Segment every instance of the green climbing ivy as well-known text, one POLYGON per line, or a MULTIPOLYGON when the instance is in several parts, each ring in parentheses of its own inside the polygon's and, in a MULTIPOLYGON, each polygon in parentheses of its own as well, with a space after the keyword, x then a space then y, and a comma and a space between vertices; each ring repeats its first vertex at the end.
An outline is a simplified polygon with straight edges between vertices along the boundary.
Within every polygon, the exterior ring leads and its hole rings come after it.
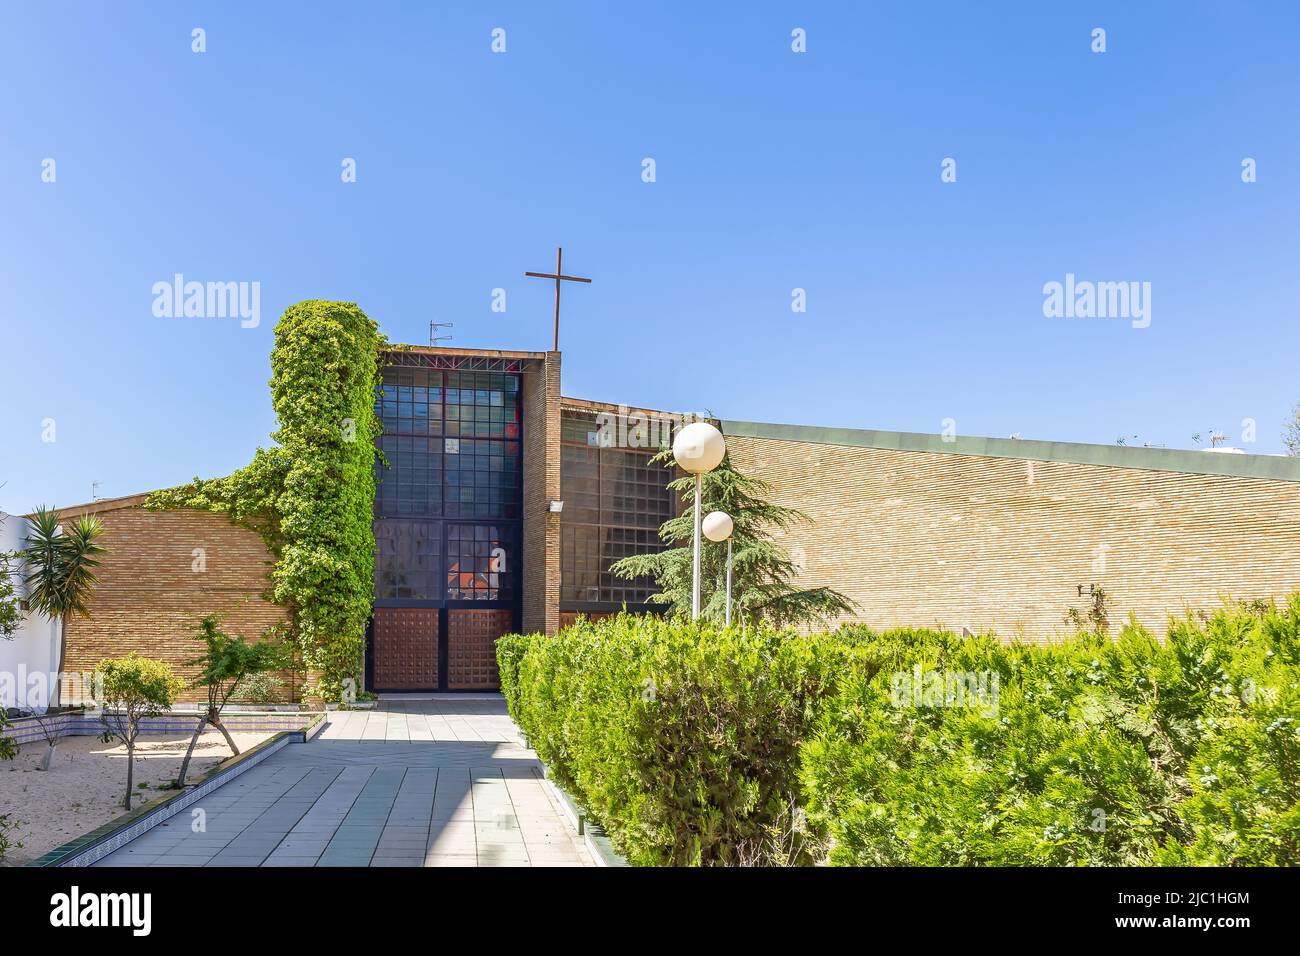
POLYGON ((375 544, 372 523, 375 488, 375 442, 381 426, 374 412, 375 388, 381 381, 380 352, 387 344, 376 323, 353 303, 310 300, 291 306, 277 323, 272 357, 271 393, 279 424, 272 449, 258 449, 251 464, 231 475, 158 492, 147 498, 146 508, 161 510, 183 507, 227 513, 233 522, 259 532, 275 559, 271 599, 289 609, 293 636, 302 651, 304 665, 320 675, 314 693, 328 700, 341 699, 347 678, 360 685, 366 624, 372 609, 375 544))

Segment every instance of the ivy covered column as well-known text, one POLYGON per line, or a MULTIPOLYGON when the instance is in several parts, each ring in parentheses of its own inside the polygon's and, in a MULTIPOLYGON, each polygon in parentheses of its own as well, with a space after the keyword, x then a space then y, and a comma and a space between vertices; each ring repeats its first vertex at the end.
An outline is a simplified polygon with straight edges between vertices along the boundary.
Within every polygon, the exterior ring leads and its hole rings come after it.
POLYGON ((275 327, 271 387, 279 427, 273 436, 282 451, 285 469, 276 504, 282 548, 273 575, 275 600, 293 609, 296 636, 309 672, 319 676, 313 694, 334 701, 342 697, 348 678, 359 691, 363 671, 364 635, 372 604, 375 545, 372 528, 375 444, 380 428, 374 412, 375 388, 380 379, 378 361, 381 337, 376 323, 354 304, 311 299, 289 307, 275 327))

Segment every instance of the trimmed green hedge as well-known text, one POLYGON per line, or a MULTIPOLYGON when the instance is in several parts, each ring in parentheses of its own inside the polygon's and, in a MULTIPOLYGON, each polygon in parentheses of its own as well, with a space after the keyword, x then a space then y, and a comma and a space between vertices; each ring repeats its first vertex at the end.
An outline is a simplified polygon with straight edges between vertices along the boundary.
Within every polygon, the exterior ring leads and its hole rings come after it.
POLYGON ((1049 647, 1001 644, 994 639, 920 630, 873 633, 859 627, 808 637, 770 632, 699 628, 629 615, 574 626, 553 637, 509 637, 498 643, 502 687, 512 713, 555 776, 610 833, 617 847, 635 864, 1048 865, 1294 865, 1300 862, 1300 595, 1281 608, 1239 608, 1173 623, 1163 646, 1139 627, 1129 625, 1115 639, 1086 635, 1049 647))
POLYGON ((1283 608, 1223 610, 1206 621, 1193 618, 1173 623, 1164 646, 1137 626, 1126 627, 1115 640, 1090 635, 1053 647, 1003 646, 986 637, 966 639, 932 632, 897 632, 864 641, 837 697, 826 702, 803 752, 802 772, 810 816, 831 834, 831 863, 859 865, 1007 865, 1300 864, 1300 596, 1283 608), (895 675, 919 668, 923 674, 994 673, 999 676, 997 708, 896 705, 895 675))
POLYGON ((511 713, 554 776, 608 831, 616 847, 635 865, 703 865, 809 861, 810 842, 799 824, 798 751, 819 700, 832 689, 846 657, 841 647, 825 637, 804 638, 759 629, 742 634, 708 626, 696 630, 649 617, 622 615, 595 623, 583 621, 553 637, 510 637, 497 642, 501 682, 511 713))

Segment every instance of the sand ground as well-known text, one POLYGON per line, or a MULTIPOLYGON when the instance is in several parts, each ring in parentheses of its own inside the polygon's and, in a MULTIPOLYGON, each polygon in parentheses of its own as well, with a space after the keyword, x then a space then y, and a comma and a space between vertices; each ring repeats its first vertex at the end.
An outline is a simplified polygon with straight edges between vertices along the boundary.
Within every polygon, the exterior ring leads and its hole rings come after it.
MULTIPOLYGON (((20 865, 37 858, 52 849, 123 814, 122 802, 126 783, 126 750, 118 741, 108 745, 94 736, 60 738, 51 771, 43 772, 37 769, 46 746, 44 741, 24 744, 14 761, 0 761, 0 813, 9 815, 8 840, 24 844, 10 847, 0 866, 20 865)), ((161 787, 176 777, 190 735, 149 735, 137 739, 133 808, 168 792, 161 787)), ((188 775, 191 781, 232 754, 220 732, 205 732, 196 748, 188 775)), ((268 738, 271 733, 231 733, 242 752, 268 738)))

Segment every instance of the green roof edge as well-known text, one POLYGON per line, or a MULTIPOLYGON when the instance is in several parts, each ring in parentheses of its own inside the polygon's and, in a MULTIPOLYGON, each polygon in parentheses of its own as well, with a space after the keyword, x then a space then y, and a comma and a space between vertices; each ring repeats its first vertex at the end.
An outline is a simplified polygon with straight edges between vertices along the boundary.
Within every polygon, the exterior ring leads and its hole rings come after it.
POLYGON ((721 420, 720 425, 725 435, 904 451, 1071 463, 1133 469, 1227 476, 1300 482, 1300 457, 1215 453, 1211 452, 1047 441, 956 436, 947 439, 937 434, 918 433, 721 420))

